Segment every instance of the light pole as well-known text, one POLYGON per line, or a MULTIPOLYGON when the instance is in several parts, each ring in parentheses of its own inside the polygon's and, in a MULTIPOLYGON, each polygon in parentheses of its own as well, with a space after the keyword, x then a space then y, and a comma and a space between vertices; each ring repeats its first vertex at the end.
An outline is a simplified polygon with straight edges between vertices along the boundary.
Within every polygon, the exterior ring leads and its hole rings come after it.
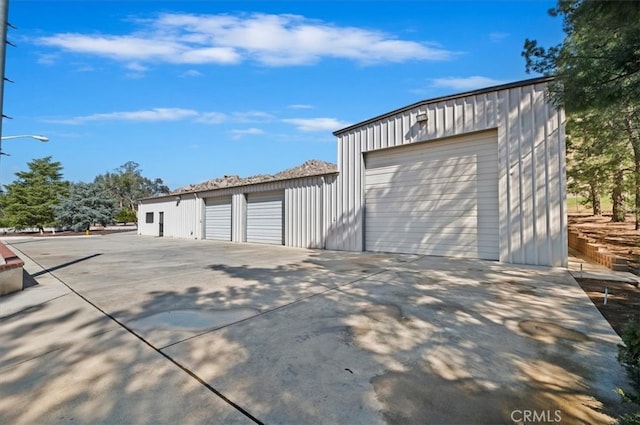
MULTIPOLYGON (((0 137, 0 160, 2 155, 6 155, 2 150, 2 141, 7 140, 21 138, 32 138, 38 141, 43 142, 47 142, 50 140, 46 137, 41 135, 13 135, 11 136, 4 136, 0 137)), ((4 191, 1 183, 0 186, 0 194, 4 192, 4 191)), ((0 180, 1 178, 1 173, 0 175, 0 180)))
MULTIPOLYGON (((46 137, 41 135, 17 135, 13 136, 2 136, 1 139, 2 140, 14 139, 19 138, 32 138, 42 142, 47 142, 50 140, 46 137)), ((0 145, 0 149, 1 151, 1 147, 0 145)))

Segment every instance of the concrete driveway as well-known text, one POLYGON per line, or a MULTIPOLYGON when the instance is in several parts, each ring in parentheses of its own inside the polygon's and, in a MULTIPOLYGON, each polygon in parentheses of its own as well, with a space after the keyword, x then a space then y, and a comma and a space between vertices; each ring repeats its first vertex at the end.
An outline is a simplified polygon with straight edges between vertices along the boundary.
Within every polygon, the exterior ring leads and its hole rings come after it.
POLYGON ((565 269, 503 265, 495 262, 418 256, 320 251, 256 245, 143 237, 129 233, 104 236, 69 238, 37 238, 8 241, 24 260, 35 284, 21 293, 0 298, 0 423, 262 423, 273 424, 592 423, 610 423, 621 407, 614 389, 627 381, 616 359, 616 335, 565 269))

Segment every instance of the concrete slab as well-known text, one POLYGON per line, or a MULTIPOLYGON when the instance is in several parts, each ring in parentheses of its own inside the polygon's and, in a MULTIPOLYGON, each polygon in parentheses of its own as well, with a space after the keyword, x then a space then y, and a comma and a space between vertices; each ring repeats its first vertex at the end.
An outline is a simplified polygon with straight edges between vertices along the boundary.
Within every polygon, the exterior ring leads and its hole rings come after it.
POLYGON ((34 303, 0 318, 0 365, 11 373, 0 379, 0 392, 10 394, 15 406, 0 407, 0 422, 50 420, 54 422, 229 422, 249 420, 239 408, 265 423, 517 423, 518 413, 527 410, 561 415, 563 423, 612 423, 620 404, 613 390, 627 381, 616 359, 616 345, 620 340, 565 269, 509 266, 494 262, 400 255, 319 251, 266 246, 154 238, 125 234, 73 239, 42 238, 18 241, 11 247, 32 259, 31 267, 40 284, 21 294, 33 294, 34 303), (34 295, 48 286, 46 279, 58 279, 79 293, 60 291, 59 298, 34 295), (48 400, 32 413, 21 412, 34 394, 48 400), (103 408, 95 402, 103 396, 107 401, 103 408))
POLYGON ((119 423, 153 424, 164 423, 252 423, 248 419, 203 386, 173 363, 82 300, 77 295, 70 293, 0 319, 0 391, 2 398, 0 405, 0 423, 23 424, 49 424, 72 423, 76 424, 119 423))
POLYGON ((328 423, 370 424, 375 423, 506 423, 516 410, 558 411, 565 423, 607 423, 613 420, 600 410, 620 403, 613 390, 624 377, 615 359, 617 337, 565 270, 503 267, 494 263, 476 262, 475 270, 468 272, 474 262, 447 260, 454 272, 442 275, 443 259, 426 258, 409 265, 412 271, 386 271, 217 332, 212 332, 168 348, 165 352, 243 405, 251 407, 251 413, 268 423, 314 423, 320 418, 328 423), (496 279, 501 269, 505 271, 500 282, 496 279))

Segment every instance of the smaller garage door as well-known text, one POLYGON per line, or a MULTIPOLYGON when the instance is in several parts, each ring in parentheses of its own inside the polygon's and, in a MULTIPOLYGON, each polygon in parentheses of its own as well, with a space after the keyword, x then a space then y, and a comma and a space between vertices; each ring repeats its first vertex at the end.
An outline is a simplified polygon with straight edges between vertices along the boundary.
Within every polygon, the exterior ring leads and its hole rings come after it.
POLYGON ((265 193, 249 194, 247 198, 247 231, 246 238, 247 242, 274 244, 283 245, 283 215, 284 193, 283 191, 265 193))
POLYGON ((205 204, 205 239, 229 241, 231 240, 232 217, 231 212, 231 197, 225 197, 223 198, 207 198, 205 204))

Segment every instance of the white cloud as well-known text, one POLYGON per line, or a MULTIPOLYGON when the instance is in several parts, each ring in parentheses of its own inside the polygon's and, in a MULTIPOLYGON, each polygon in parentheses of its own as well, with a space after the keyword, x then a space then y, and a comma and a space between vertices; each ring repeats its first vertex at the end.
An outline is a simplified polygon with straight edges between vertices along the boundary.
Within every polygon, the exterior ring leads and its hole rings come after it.
POLYGON ((221 15, 164 14, 154 19, 136 21, 141 27, 139 31, 125 35, 101 35, 73 33, 62 33, 36 39, 39 44, 71 52, 100 56, 127 62, 159 62, 185 64, 235 64, 248 60, 253 60, 263 65, 272 66, 304 65, 314 63, 325 58, 338 58, 366 64, 423 60, 439 61, 451 59, 456 53, 445 49, 434 43, 399 39, 392 34, 357 27, 341 26, 296 15, 285 14, 279 15, 255 14, 234 16, 221 15))
POLYGON ((503 84, 503 81, 481 76, 472 76, 470 77, 449 77, 434 79, 432 83, 434 87, 445 88, 462 91, 488 87, 503 84))
POLYGON ((206 112, 200 114, 196 120, 198 122, 208 124, 220 124, 228 120, 228 115, 223 113, 217 112, 206 112))
POLYGON ((264 134, 264 131, 258 128, 249 128, 247 129, 235 129, 231 130, 228 132, 232 137, 232 139, 236 139, 236 140, 248 135, 259 135, 264 134))
POLYGON ((76 68, 76 72, 91 72, 95 71, 95 68, 93 66, 86 64, 78 64, 78 67, 76 68))
POLYGON ((205 124, 222 124, 227 122, 236 123, 266 123, 271 122, 277 118, 273 115, 262 111, 253 111, 226 113, 210 111, 211 112, 200 112, 192 109, 178 108, 150 108, 150 109, 134 111, 121 111, 104 113, 100 113, 63 119, 50 119, 45 122, 60 124, 82 124, 87 122, 106 121, 137 121, 141 122, 166 121, 178 121, 186 119, 191 119, 195 122, 205 124))
POLYGON ((40 54, 38 57, 37 63, 43 65, 52 65, 56 62, 58 58, 58 54, 52 53, 48 54, 40 54))
POLYGON ((180 74, 180 77, 186 78, 199 77, 203 76, 204 74, 196 70, 195 70, 191 69, 193 70, 188 70, 180 74))
POLYGON ((288 108, 291 109, 314 109, 314 107, 313 105, 301 104, 291 104, 293 105, 288 105, 288 108))
POLYGON ((308 132, 335 131, 350 125, 349 123, 332 118, 311 118, 309 119, 297 118, 291 119, 282 119, 283 122, 294 125, 299 131, 308 132))
POLYGON ((104 121, 128 121, 149 122, 172 121, 178 121, 187 118, 197 116, 198 112, 190 109, 172 108, 152 108, 154 109, 133 111, 120 112, 102 113, 83 116, 79 116, 68 119, 60 120, 47 120, 48 122, 62 124, 82 124, 87 122, 104 121))
POLYGON ((260 111, 249 111, 245 112, 236 112, 233 114, 234 118, 234 121, 242 123, 269 122, 276 118, 271 114, 266 112, 260 111))
POLYGON ((126 65, 126 68, 132 71, 141 73, 147 71, 148 68, 145 66, 137 62, 131 62, 126 65))
POLYGON ((501 32, 490 32, 489 37, 490 41, 495 42, 499 42, 509 37, 510 35, 509 33, 501 32))

